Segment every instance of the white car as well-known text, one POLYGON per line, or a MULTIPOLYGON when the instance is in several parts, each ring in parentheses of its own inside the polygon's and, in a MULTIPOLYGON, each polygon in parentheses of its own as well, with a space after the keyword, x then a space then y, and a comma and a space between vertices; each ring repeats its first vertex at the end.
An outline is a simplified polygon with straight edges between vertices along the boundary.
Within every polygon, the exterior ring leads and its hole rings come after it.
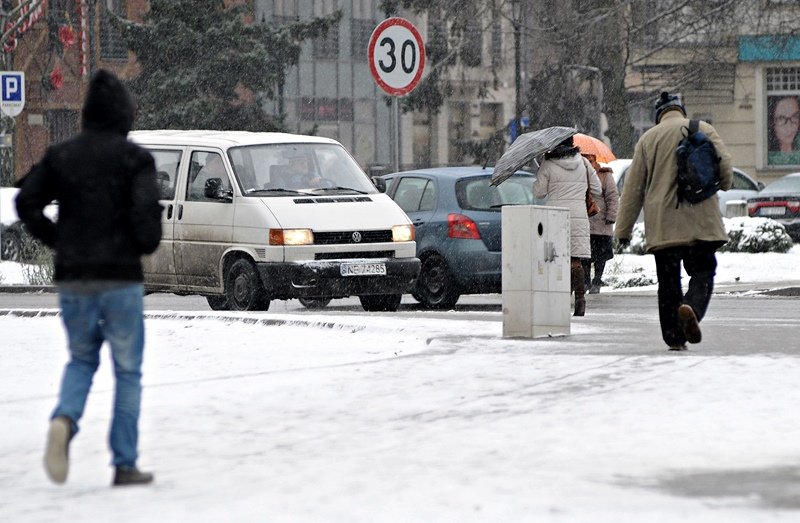
MULTIPOLYGON (((733 167, 733 184, 731 189, 726 191, 718 191, 717 195, 719 202, 720 211, 723 216, 728 216, 728 202, 739 201, 745 201, 749 198, 754 197, 759 191, 765 187, 764 182, 756 181, 740 169, 733 167)), ((612 169, 614 178, 621 196, 626 173, 632 162, 632 159, 618 159, 605 164, 612 169)), ((740 212, 746 212, 746 207, 743 206, 740 212)))

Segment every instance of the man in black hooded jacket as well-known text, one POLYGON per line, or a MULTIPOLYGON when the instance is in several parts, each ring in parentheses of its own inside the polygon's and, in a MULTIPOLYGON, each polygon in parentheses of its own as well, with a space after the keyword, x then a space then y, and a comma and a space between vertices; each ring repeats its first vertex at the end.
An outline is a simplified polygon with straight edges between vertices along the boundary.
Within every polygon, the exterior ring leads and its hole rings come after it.
POLYGON ((104 341, 109 341, 115 374, 114 412, 109 436, 115 470, 113 485, 147 484, 153 480, 153 475, 138 470, 138 424, 141 394, 141 369, 144 340, 142 255, 155 251, 161 239, 161 212, 153 158, 146 150, 126 140, 134 122, 135 105, 127 90, 113 74, 100 69, 92 78, 82 112, 82 132, 75 137, 50 147, 42 159, 24 178, 16 202, 18 214, 32 234, 55 251, 55 275, 63 321, 67 332, 70 357, 63 374, 58 403, 51 418, 45 455, 45 468, 52 482, 63 483, 68 475, 68 449, 71 438, 77 433, 94 374, 99 364, 100 348, 104 341), (59 211, 56 224, 46 216, 42 210, 53 201, 58 201, 59 211))

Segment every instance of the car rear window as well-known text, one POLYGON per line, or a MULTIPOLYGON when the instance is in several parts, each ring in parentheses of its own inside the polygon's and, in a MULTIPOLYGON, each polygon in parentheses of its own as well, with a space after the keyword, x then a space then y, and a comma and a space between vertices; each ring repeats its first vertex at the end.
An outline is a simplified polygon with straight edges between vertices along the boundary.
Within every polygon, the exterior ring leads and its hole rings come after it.
POLYGON ((535 178, 531 176, 516 175, 494 187, 490 185, 490 177, 476 177, 461 179, 456 182, 456 195, 459 206, 464 209, 475 210, 492 210, 499 211, 503 205, 527 205, 541 203, 534 198, 532 186, 535 178))
POLYGON ((789 193, 800 192, 800 177, 796 176, 785 176, 768 185, 762 192, 762 194, 771 194, 784 192, 789 193))

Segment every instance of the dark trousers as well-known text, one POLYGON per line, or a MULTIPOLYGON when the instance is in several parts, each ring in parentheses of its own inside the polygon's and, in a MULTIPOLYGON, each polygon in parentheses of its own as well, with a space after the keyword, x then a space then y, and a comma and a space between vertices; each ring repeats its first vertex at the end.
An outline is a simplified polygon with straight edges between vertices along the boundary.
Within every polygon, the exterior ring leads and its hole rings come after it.
POLYGON ((718 244, 700 243, 695 245, 669 248, 654 252, 658 282, 658 299, 660 323, 663 341, 670 346, 682 344, 686 342, 677 314, 678 307, 684 303, 691 306, 699 321, 704 317, 713 291, 714 277, 717 264, 715 254, 718 244), (687 294, 683 294, 681 283, 681 264, 690 278, 687 294))
POLYGON ((606 261, 602 260, 588 259, 585 258, 580 260, 583 267, 585 284, 587 288, 591 285, 595 285, 599 287, 601 285, 606 261), (592 278, 590 273, 592 265, 594 265, 594 277, 592 278))

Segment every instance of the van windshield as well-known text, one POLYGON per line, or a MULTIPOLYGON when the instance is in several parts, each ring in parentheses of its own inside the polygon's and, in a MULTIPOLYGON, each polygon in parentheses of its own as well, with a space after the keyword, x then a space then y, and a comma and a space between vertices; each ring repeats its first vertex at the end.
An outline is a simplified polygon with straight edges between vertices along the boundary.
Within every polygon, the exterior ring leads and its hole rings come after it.
POLYGON ((253 196, 285 196, 289 193, 308 194, 365 194, 378 192, 374 185, 349 154, 340 145, 332 144, 312 143, 314 144, 280 144, 243 146, 229 149, 229 157, 243 194, 253 196))

